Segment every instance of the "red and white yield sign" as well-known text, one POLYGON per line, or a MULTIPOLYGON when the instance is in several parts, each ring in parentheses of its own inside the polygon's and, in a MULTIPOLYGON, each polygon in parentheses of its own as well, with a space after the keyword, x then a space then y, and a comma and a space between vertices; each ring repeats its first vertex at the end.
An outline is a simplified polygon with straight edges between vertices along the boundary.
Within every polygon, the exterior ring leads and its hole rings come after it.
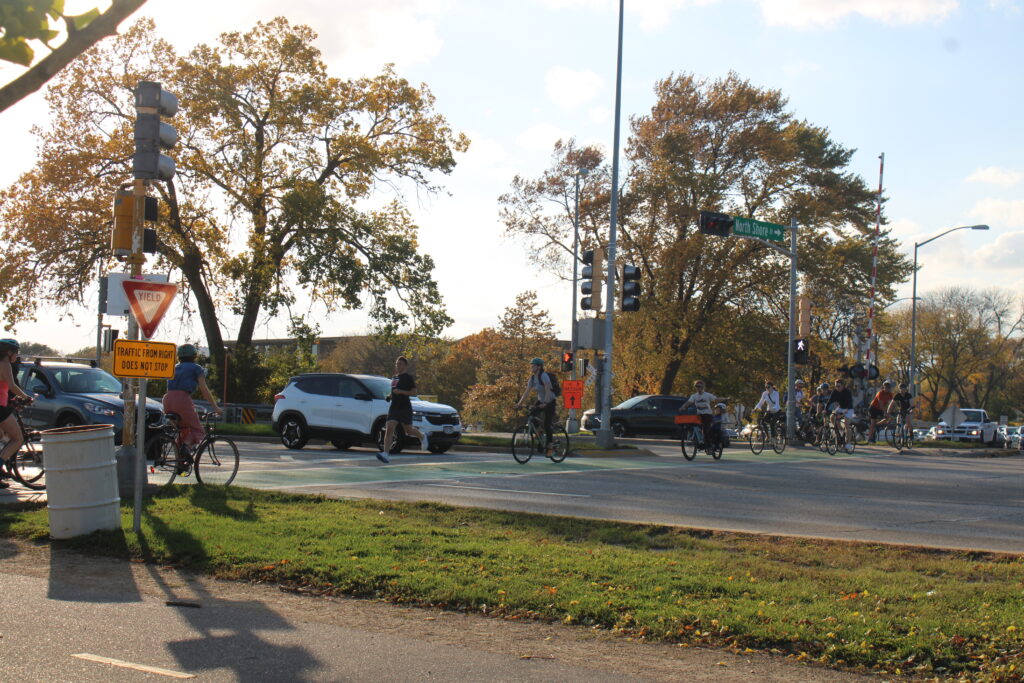
POLYGON ((152 336, 163 316, 168 309, 178 289, 177 284, 151 282, 147 281, 126 279, 122 283, 133 314, 141 329, 143 336, 148 339, 152 336))

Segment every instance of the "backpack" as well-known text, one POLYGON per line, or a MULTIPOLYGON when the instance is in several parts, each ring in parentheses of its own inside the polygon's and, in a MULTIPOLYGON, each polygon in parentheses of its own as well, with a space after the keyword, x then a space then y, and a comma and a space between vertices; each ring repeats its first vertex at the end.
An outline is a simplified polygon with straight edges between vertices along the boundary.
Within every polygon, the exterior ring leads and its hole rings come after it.
POLYGON ((560 397, 562 394, 561 386, 557 377, 554 373, 550 372, 546 372, 547 377, 548 376, 551 386, 552 393, 555 398, 560 397))

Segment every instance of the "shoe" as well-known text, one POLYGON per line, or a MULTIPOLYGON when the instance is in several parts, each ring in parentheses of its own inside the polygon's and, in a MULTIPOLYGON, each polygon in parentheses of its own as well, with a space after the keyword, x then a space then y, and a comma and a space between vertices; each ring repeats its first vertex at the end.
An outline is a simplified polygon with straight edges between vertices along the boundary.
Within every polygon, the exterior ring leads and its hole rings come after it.
POLYGON ((427 433, 421 431, 421 449, 425 451, 429 451, 429 438, 427 433))
POLYGON ((386 464, 390 462, 389 456, 382 451, 376 452, 376 458, 381 462, 386 464))

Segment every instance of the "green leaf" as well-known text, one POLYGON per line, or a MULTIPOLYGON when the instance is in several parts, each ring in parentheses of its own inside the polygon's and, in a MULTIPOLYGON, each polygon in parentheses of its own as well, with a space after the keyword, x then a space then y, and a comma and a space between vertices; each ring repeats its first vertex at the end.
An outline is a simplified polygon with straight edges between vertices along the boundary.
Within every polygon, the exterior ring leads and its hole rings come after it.
POLYGON ((86 27, 93 21, 100 16, 99 10, 95 8, 85 13, 79 15, 68 17, 73 23, 76 29, 80 30, 86 27))
POLYGON ((15 41, 9 42, 0 40, 0 60, 12 62, 24 66, 30 66, 33 59, 34 53, 31 47, 22 38, 15 41))

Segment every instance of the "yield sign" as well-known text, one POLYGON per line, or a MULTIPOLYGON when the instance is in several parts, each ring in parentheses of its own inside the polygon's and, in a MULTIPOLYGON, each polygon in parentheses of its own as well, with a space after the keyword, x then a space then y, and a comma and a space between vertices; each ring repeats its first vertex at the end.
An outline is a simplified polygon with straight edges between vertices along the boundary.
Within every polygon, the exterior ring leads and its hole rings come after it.
POLYGON ((150 338, 167 310, 179 287, 175 284, 161 283, 138 280, 124 280, 122 283, 132 312, 138 323, 145 338, 150 338))

